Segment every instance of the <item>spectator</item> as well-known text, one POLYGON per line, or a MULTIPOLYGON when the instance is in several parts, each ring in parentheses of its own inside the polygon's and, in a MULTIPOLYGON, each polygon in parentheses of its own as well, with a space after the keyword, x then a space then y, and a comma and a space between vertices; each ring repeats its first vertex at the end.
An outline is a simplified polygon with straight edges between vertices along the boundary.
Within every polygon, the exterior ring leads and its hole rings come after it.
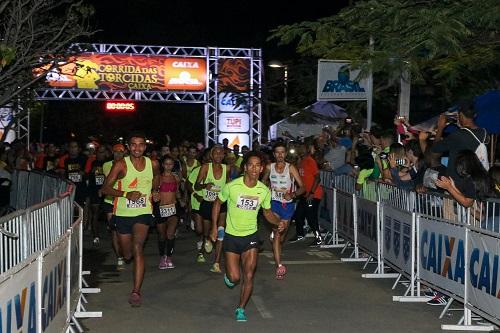
POLYGON ((302 160, 300 161, 299 172, 304 182, 306 190, 305 194, 301 196, 298 202, 295 214, 296 228, 296 236, 291 242, 303 239, 305 235, 304 229, 305 219, 306 218, 309 225, 314 234, 315 239, 311 244, 311 246, 316 246, 320 245, 322 241, 319 230, 318 219, 319 204, 324 193, 320 184, 320 176, 318 164, 313 157, 316 152, 315 144, 309 143, 306 146, 306 154, 302 160))
POLYGON ((326 168, 332 170, 337 174, 347 174, 353 170, 350 166, 346 168, 346 159, 347 147, 343 146, 338 143, 338 138, 334 136, 332 132, 329 128, 325 128, 322 132, 325 141, 324 150, 324 159, 326 163, 326 168))
POLYGON ((456 178, 443 176, 436 180, 436 185, 441 188, 445 189, 459 204, 465 207, 469 207, 473 206, 475 200, 483 200, 492 193, 491 188, 491 183, 488 174, 473 151, 465 150, 458 153, 454 161, 455 168, 454 172, 457 176, 456 178))
POLYGON ((450 123, 445 115, 440 115, 437 126, 437 131, 435 139, 435 143, 432 148, 432 151, 438 153, 449 153, 447 168, 447 175, 455 180, 461 177, 457 173, 456 160, 459 152, 465 150, 475 152, 479 144, 478 139, 485 143, 488 136, 486 130, 477 126, 474 121, 476 114, 471 105, 466 103, 461 103, 459 106, 458 117, 458 125, 460 129, 450 134, 450 135, 443 139, 442 138, 444 128, 450 123))

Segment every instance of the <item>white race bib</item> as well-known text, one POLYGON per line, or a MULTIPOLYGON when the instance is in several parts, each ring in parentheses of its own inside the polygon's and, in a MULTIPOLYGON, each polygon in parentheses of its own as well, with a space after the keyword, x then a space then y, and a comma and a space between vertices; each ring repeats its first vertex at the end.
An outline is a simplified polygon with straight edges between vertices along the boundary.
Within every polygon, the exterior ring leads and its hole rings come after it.
POLYGON ((145 208, 147 207, 146 196, 141 196, 137 201, 133 201, 128 199, 126 199, 126 204, 127 208, 134 209, 141 208, 145 208))
POLYGON ((272 200, 277 201, 285 201, 284 197, 287 191, 286 189, 272 189, 272 200))
POLYGON ((240 195, 239 195, 236 203, 236 207, 240 209, 247 210, 256 210, 259 206, 259 198, 258 196, 240 195))
POLYGON ((80 173, 76 172, 71 172, 69 173, 68 174, 68 179, 74 183, 78 183, 82 182, 82 175, 80 173))
POLYGON ((204 199, 205 201, 214 202, 217 198, 220 191, 220 189, 218 186, 214 185, 215 186, 212 186, 210 190, 206 190, 205 192, 204 199))
POLYGON ((171 204, 169 205, 163 205, 159 206, 160 216, 163 218, 167 218, 176 214, 176 208, 175 204, 171 204))
POLYGON ((95 184, 98 186, 103 185, 105 178, 105 176, 103 175, 96 175, 95 178, 95 184))

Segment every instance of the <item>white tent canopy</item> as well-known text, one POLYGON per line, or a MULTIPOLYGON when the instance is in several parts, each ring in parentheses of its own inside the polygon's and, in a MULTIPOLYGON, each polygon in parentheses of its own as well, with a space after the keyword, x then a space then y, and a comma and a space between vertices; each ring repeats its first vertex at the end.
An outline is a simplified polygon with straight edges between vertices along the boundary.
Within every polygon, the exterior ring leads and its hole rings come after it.
POLYGON ((306 137, 319 134, 324 126, 328 125, 333 127, 337 126, 339 120, 348 117, 344 109, 332 103, 319 101, 305 108, 304 111, 298 112, 270 126, 268 136, 270 140, 276 139, 279 137, 306 137), (310 123, 304 123, 297 120, 302 112, 313 113, 312 122, 310 123))

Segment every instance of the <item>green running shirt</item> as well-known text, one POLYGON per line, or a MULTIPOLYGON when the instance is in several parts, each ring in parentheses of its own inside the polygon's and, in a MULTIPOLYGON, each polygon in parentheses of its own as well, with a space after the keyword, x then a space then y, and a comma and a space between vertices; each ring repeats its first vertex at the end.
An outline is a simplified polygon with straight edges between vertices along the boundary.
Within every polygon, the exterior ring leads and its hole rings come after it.
POLYGON ((137 171, 133 165, 128 155, 124 160, 126 164, 127 170, 125 177, 119 180, 121 184, 121 190, 126 192, 139 191, 142 195, 138 201, 131 201, 124 197, 115 197, 115 216, 132 217, 147 214, 152 214, 152 209, 151 196, 153 176, 152 161, 147 157, 145 157, 145 167, 143 171, 137 171))
MULTIPOLYGON (((194 190, 194 185, 196 182, 199 173, 202 166, 198 166, 192 170, 188 177, 188 181, 190 182, 194 190)), ((191 206, 193 210, 199 210, 200 208, 200 202, 196 199, 194 195, 195 193, 201 196, 203 195, 203 190, 199 190, 201 191, 195 191, 191 194, 191 206)))
POLYGON ((231 235, 241 237, 251 235, 257 231, 257 219, 259 208, 271 209, 271 194, 269 188, 258 180, 256 186, 251 188, 245 185, 242 176, 225 185, 222 189, 218 196, 219 200, 227 203, 226 232, 231 235))

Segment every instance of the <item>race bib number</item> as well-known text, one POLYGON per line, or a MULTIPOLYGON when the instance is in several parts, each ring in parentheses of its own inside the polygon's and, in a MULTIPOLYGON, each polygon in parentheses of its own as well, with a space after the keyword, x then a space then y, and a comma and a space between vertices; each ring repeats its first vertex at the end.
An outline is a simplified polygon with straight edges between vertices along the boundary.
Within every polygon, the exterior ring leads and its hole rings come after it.
POLYGON ((205 201, 209 201, 212 202, 216 200, 220 191, 220 188, 215 186, 212 186, 210 190, 206 190, 204 198, 205 201))
POLYGON ((256 196, 240 195, 237 200, 236 207, 240 209, 247 210, 257 210, 257 209, 259 205, 259 197, 256 196))
POLYGON ((68 174, 68 179, 74 183, 78 183, 82 182, 82 175, 80 173, 74 172, 68 174))
POLYGON ((103 185, 105 178, 105 176, 103 175, 96 175, 95 178, 95 183, 98 187, 99 186, 103 185))
POLYGON ((163 205, 159 206, 160 216, 163 218, 167 218, 176 214, 176 208, 175 204, 171 204, 169 205, 163 205))
POLYGON ((133 201, 128 199, 126 199, 126 204, 127 208, 134 209, 141 208, 145 208, 147 207, 146 196, 141 196, 137 201, 133 201))
POLYGON ((272 192, 272 200, 277 201, 285 201, 284 197, 286 193, 286 189, 273 189, 272 192))

